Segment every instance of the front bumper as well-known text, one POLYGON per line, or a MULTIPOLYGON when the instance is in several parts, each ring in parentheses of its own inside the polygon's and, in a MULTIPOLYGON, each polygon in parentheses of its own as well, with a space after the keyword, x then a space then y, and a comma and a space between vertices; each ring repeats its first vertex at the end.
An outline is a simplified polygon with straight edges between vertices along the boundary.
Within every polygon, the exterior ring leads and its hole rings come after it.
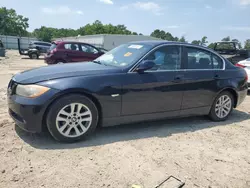
POLYGON ((9 114, 18 126, 24 130, 29 132, 36 133, 42 132, 43 122, 43 118, 45 114, 47 108, 52 101, 54 96, 58 93, 58 90, 50 89, 50 90, 41 96, 37 98, 32 99, 30 98, 26 98, 21 96, 8 94, 8 102, 9 114))

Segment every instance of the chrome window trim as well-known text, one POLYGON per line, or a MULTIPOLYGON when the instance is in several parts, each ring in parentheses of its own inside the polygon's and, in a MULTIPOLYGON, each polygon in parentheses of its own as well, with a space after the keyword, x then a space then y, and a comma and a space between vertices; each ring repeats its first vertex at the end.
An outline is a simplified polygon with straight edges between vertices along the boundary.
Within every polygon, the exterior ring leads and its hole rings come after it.
MULTIPOLYGON (((185 71, 212 71, 225 70, 225 60, 218 54, 212 50, 201 46, 196 46, 188 44, 162 44, 155 47, 148 52, 142 57, 129 69, 128 73, 134 73, 135 68, 140 64, 145 57, 155 50, 156 50, 162 47, 169 46, 191 47, 196 48, 207 51, 214 55, 218 57, 222 60, 223 64, 223 68, 221 69, 181 69, 171 70, 153 71, 145 71, 148 72, 162 72, 185 71)), ((182 54, 182 49, 181 51, 181 56, 182 54)))

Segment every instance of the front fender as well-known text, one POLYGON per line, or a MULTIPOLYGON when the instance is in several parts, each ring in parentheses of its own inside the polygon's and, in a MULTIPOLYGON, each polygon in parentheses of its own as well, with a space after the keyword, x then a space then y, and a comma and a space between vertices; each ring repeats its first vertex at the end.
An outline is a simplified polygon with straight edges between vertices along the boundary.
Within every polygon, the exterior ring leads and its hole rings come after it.
POLYGON ((100 76, 88 77, 84 76, 78 77, 71 77, 52 80, 47 81, 38 83, 40 85, 55 89, 60 90, 55 97, 56 99, 63 95, 73 93, 82 93, 83 95, 90 96, 94 97, 99 103, 102 109, 102 114, 103 118, 108 118, 120 116, 121 112, 121 84, 119 76, 110 75, 110 76, 100 76))

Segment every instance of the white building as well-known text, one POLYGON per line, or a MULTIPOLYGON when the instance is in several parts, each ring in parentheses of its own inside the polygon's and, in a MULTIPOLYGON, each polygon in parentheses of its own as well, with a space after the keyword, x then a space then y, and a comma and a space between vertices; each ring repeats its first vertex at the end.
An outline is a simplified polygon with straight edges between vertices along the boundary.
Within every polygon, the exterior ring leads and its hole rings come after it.
POLYGON ((91 35, 72 37, 58 38, 55 40, 72 41, 77 41, 91 44, 95 46, 100 47, 105 49, 110 50, 122 44, 134 41, 156 40, 162 40, 160 39, 149 36, 139 35, 125 35, 107 34, 101 34, 99 35, 91 35))

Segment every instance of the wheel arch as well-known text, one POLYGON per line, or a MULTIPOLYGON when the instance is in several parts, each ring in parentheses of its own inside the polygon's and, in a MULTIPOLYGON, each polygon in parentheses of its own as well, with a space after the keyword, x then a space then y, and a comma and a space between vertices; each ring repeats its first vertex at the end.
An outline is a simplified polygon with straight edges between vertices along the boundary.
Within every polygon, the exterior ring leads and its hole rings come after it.
POLYGON ((233 95, 234 99, 234 108, 236 108, 238 101, 238 95, 235 89, 233 88, 227 87, 229 88, 225 88, 221 90, 221 91, 217 93, 216 97, 221 93, 227 91, 229 92, 233 95))
POLYGON ((61 93, 54 98, 50 102, 47 106, 43 115, 42 120, 42 128, 43 130, 47 128, 46 121, 47 116, 50 108, 55 102, 59 100, 63 97, 69 95, 77 94, 82 95, 90 99, 95 105, 98 111, 98 126, 102 125, 101 124, 102 116, 102 108, 101 104, 97 98, 91 94, 85 91, 78 89, 74 89, 76 90, 67 90, 62 93, 61 93))

